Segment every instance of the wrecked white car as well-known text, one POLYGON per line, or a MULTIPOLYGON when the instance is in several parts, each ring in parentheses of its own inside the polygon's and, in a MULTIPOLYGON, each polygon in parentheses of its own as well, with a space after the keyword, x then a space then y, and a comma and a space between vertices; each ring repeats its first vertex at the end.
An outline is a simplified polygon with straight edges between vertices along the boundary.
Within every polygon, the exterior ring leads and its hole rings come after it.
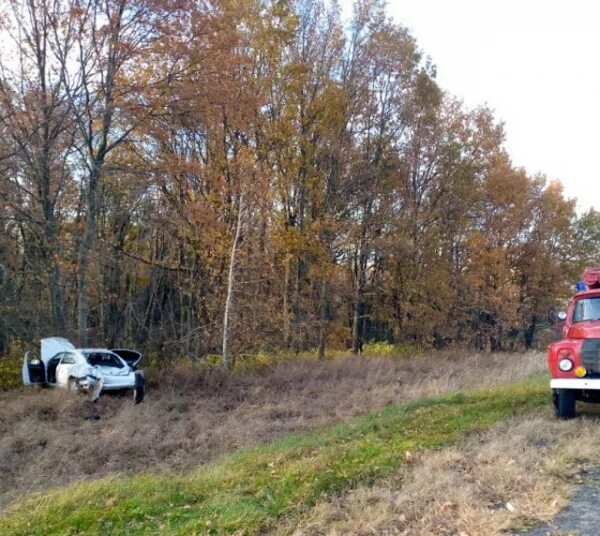
POLYGON ((66 339, 58 337, 41 339, 41 351, 39 357, 30 351, 25 354, 22 370, 24 385, 41 385, 65 387, 75 391, 89 392, 91 401, 95 401, 102 391, 132 389, 135 404, 143 400, 145 392, 145 381, 143 372, 136 370, 142 356, 138 351, 123 349, 77 349, 66 339))

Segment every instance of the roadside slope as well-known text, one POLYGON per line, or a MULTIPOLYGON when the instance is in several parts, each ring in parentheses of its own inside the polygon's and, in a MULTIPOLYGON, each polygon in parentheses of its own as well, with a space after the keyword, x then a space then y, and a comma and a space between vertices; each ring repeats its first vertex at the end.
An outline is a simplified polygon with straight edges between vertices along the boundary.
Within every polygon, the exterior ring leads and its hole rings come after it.
POLYGON ((526 535, 537 536, 576 534, 583 533, 597 535, 598 479, 589 479, 593 475, 598 476, 598 451, 600 447, 600 411, 592 405, 582 405, 579 418, 568 421, 556 420, 550 404, 535 412, 501 421, 484 433, 474 434, 456 444, 415 454, 393 474, 371 486, 361 485, 349 491, 319 500, 316 505, 299 517, 288 519, 271 532, 280 535, 311 536, 359 534, 363 536, 386 534, 404 536, 458 535, 471 536, 504 536, 526 532, 524 527, 542 526, 526 535), (576 491, 573 501, 568 498, 576 491), (578 487, 587 480, 587 486, 578 487))
POLYGON ((199 469, 186 476, 145 476, 109 478, 23 498, 14 503, 0 520, 0 533, 5 534, 69 534, 83 532, 87 534, 150 534, 231 533, 252 534, 274 526, 278 519, 300 514, 319 500, 336 493, 389 476, 403 463, 407 453, 454 443, 471 432, 484 430, 503 419, 529 412, 548 404, 549 398, 545 379, 459 394, 409 404, 388 406, 380 411, 318 432, 297 434, 264 446, 245 450, 199 469))
POLYGON ((145 472, 190 472, 200 465, 242 448, 274 441, 292 433, 323 429, 389 405, 442 396, 448 393, 517 382, 546 370, 545 357, 540 353, 510 354, 475 354, 456 350, 413 357, 347 356, 326 360, 289 359, 266 366, 250 367, 228 374, 215 370, 202 370, 190 362, 173 362, 159 371, 149 371, 149 387, 144 404, 133 406, 128 395, 104 395, 94 404, 63 390, 35 389, 0 393, 0 508, 23 494, 116 474, 134 475, 145 472))

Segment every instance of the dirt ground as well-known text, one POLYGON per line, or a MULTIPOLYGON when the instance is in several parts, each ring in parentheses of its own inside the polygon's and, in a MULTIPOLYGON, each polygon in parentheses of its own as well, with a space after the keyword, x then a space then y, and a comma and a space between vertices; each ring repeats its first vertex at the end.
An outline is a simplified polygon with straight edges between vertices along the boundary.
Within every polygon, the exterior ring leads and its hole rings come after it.
POLYGON ((312 429, 341 421, 388 404, 434 396, 457 390, 511 382, 545 370, 545 357, 541 353, 518 354, 465 354, 454 352, 415 358, 346 357, 328 361, 289 361, 256 371, 225 375, 218 371, 200 372, 181 364, 149 378, 146 401, 136 407, 128 395, 104 395, 93 405, 85 397, 60 390, 32 389, 0 393, 0 506, 5 505, 14 497, 23 493, 59 486, 81 479, 98 477, 113 473, 136 473, 142 471, 183 471, 244 446, 269 441, 293 432, 312 429))

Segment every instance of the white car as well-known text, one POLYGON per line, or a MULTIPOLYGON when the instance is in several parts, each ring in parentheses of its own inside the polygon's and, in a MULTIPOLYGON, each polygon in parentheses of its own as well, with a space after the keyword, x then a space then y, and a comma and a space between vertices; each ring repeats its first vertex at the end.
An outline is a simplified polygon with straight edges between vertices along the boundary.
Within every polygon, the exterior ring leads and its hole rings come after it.
POLYGON ((92 401, 95 401, 103 390, 115 390, 132 389, 135 403, 140 403, 144 399, 145 383, 143 372, 136 369, 141 357, 140 352, 123 349, 77 349, 66 339, 58 337, 41 339, 41 351, 39 357, 27 352, 24 358, 22 372, 24 385, 42 385, 66 387, 75 391, 86 391, 90 393, 92 401))

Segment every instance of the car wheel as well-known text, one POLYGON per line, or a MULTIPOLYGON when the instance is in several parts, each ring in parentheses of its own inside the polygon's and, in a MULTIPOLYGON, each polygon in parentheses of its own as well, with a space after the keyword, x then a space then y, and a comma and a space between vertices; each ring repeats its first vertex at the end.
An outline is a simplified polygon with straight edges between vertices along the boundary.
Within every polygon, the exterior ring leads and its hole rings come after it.
POLYGON ((134 404, 138 404, 143 401, 145 393, 145 379, 142 372, 137 371, 135 374, 135 385, 133 390, 134 400, 134 404))
POLYGON ((575 394, 573 390, 569 389, 558 389, 557 393, 556 416, 560 419, 571 419, 575 417, 576 413, 576 405, 575 394))

